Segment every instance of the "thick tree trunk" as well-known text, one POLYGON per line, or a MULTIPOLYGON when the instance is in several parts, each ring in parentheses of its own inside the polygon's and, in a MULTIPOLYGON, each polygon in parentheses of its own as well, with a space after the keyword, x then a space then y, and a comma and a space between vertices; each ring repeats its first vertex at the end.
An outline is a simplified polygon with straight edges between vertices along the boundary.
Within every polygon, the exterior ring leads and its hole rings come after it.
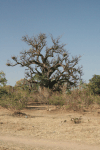
POLYGON ((52 89, 53 87, 57 82, 54 80, 55 81, 50 81, 49 84, 49 89, 52 89))

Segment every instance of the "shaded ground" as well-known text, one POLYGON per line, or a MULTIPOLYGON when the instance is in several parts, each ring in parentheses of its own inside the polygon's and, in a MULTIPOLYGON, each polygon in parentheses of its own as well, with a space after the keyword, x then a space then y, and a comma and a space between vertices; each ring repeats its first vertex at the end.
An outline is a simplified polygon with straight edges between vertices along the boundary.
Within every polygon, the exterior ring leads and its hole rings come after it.
POLYGON ((47 150, 45 149, 52 150, 62 150, 66 149, 71 150, 99 150, 100 148, 100 107, 97 105, 91 105, 91 107, 89 110, 85 109, 84 112, 77 113, 74 111, 67 111, 63 108, 61 109, 57 109, 53 106, 50 106, 50 111, 47 111, 47 106, 43 105, 44 106, 30 106, 26 109, 20 112, 15 112, 6 109, 0 108, 0 150, 47 150))

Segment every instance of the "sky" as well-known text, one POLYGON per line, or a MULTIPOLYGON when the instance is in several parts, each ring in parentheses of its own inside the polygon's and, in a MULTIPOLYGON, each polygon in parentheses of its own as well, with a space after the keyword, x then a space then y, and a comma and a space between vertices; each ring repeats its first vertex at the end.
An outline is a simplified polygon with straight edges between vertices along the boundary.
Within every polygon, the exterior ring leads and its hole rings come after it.
POLYGON ((99 68, 100 60, 100 0, 0 0, 0 71, 3 71, 7 80, 7 85, 11 85, 14 86, 18 80, 25 78, 25 68, 18 65, 13 67, 9 66, 6 66, 7 60, 11 60, 9 61, 13 63, 15 62, 11 59, 11 56, 20 56, 20 52, 24 51, 29 49, 29 47, 26 43, 21 40, 23 36, 27 35, 30 37, 35 36, 41 33, 45 33, 48 38, 48 45, 52 47, 52 43, 49 37, 50 34, 52 34, 54 38, 61 36, 60 42, 66 44, 65 48, 69 53, 69 57, 71 60, 72 56, 82 56, 77 66, 83 66, 82 70, 83 74, 82 78, 87 84, 94 74, 100 75, 100 66, 99 68))

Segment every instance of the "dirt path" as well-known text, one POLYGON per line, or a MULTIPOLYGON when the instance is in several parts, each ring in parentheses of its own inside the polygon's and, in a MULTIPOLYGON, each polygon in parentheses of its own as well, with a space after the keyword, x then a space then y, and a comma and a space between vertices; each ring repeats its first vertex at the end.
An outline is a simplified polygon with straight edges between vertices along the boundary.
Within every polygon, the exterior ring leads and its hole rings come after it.
POLYGON ((22 137, 9 136, 5 135, 6 136, 0 136, 0 141, 5 142, 9 142, 13 144, 14 143, 19 145, 24 144, 24 146, 29 147, 27 146, 31 146, 32 149, 32 147, 35 148, 39 148, 37 149, 41 148, 46 149, 50 149, 55 150, 53 149, 66 150, 64 149, 69 150, 100 150, 100 146, 83 144, 81 143, 68 141, 64 142, 53 141, 52 139, 52 141, 48 140, 38 139, 33 139, 22 137))

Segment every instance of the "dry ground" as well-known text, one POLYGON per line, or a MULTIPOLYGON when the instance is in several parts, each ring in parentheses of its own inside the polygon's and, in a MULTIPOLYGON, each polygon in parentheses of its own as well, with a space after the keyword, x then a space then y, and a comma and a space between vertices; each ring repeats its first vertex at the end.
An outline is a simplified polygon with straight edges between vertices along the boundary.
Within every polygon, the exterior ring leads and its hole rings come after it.
POLYGON ((92 105, 90 109, 84 110, 84 112, 66 111, 63 106, 62 110, 54 107, 55 106, 50 106, 50 111, 47 111, 47 107, 46 105, 42 105, 40 106, 30 106, 26 109, 22 110, 21 113, 14 113, 13 111, 5 109, 0 107, 0 150, 53 150, 100 150, 100 106, 98 105, 92 105), (77 119, 74 118, 79 118, 77 119))

